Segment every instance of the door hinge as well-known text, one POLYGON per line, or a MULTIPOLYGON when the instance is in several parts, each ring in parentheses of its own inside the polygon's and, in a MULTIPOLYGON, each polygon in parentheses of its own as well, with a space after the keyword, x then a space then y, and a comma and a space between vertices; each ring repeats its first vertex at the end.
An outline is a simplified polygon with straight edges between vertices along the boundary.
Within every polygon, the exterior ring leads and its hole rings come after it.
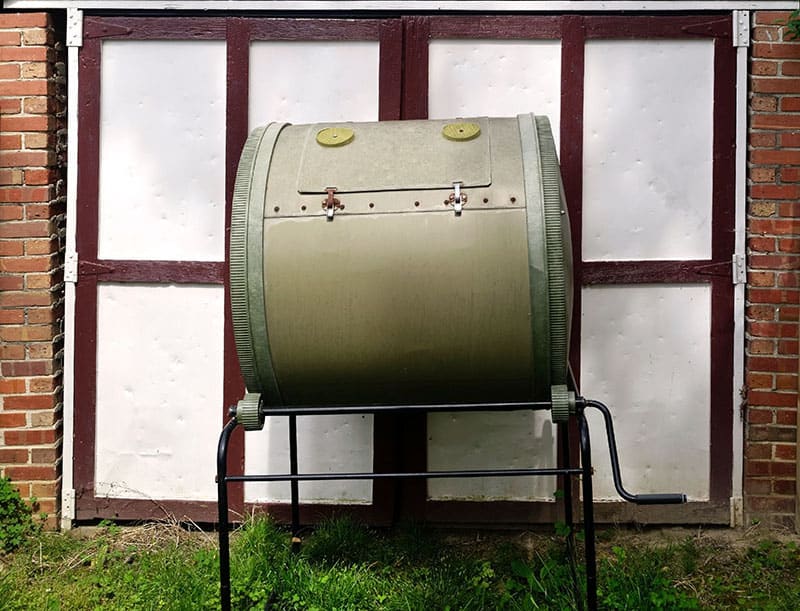
POLYGON ((733 10, 733 47, 750 47, 750 11, 746 10, 733 10))
POLYGON ((734 285, 745 284, 747 278, 746 259, 744 254, 734 254, 732 257, 732 280, 734 285))
POLYGON ((81 9, 73 8, 67 8, 67 30, 66 41, 68 47, 81 47, 83 44, 83 12, 81 9))
POLYGON ((78 256, 77 252, 69 252, 65 254, 64 267, 64 283, 76 283, 78 279, 78 256))
POLYGON ((76 515, 76 493, 74 489, 65 489, 62 494, 61 523, 62 529, 66 530, 71 528, 72 524, 72 520, 74 520, 76 515))

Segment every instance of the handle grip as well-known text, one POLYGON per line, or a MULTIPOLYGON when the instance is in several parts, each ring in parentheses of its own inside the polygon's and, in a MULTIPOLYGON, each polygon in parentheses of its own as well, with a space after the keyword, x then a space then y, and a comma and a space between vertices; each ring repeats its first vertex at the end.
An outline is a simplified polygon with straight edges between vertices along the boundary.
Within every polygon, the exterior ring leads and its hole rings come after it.
POLYGON ((633 495, 635 504, 640 505, 669 504, 682 504, 687 502, 686 495, 681 493, 657 493, 653 494, 639 494, 633 495))

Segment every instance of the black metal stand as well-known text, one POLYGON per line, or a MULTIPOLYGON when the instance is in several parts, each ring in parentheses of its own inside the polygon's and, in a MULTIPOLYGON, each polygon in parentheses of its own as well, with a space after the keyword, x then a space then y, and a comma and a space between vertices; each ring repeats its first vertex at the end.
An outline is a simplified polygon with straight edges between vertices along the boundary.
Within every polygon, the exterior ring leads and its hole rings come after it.
MULTIPOLYGON (((224 427, 219 440, 217 455, 217 471, 220 563, 220 594, 222 611, 231 611, 228 493, 227 486, 229 482, 253 482, 286 481, 291 482, 292 524, 293 548, 298 545, 299 515, 298 481, 304 481, 421 478, 455 478, 529 476, 560 476, 564 478, 564 517, 570 532, 568 543, 571 553, 575 551, 572 533, 573 518, 571 485, 573 477, 581 476, 585 545, 586 599, 587 609, 594 611, 597 607, 597 583, 595 529, 593 507, 591 450, 588 424, 584 412, 589 407, 598 409, 603 416, 608 440, 613 478, 616 490, 623 499, 638 504, 676 504, 686 502, 684 494, 652 494, 634 495, 623 489, 611 414, 603 403, 578 397, 574 414, 579 432, 581 467, 571 467, 569 425, 561 425, 562 466, 556 468, 467 470, 385 473, 298 473, 296 415, 331 415, 423 412, 428 413, 455 412, 546 411, 551 409, 551 402, 533 402, 386 406, 297 406, 289 408, 270 408, 265 412, 265 416, 289 416, 290 428, 290 474, 227 475, 227 454, 230 437, 238 422, 232 418, 224 427)), ((573 572, 578 593, 577 574, 573 572)))

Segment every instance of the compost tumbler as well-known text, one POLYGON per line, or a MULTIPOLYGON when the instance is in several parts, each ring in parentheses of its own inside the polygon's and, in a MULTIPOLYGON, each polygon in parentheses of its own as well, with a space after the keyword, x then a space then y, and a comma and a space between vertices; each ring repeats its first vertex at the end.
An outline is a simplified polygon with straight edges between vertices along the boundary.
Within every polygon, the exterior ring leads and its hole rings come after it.
MULTIPOLYGON (((308 480, 556 475, 581 480, 585 545, 587 607, 597 607, 591 450, 585 409, 599 409, 604 419, 615 488, 623 499, 638 504, 675 504, 687 501, 683 494, 631 494, 623 488, 610 409, 601 403, 576 395, 567 369, 573 286, 569 223, 553 136, 547 118, 524 114, 517 117, 306 125, 270 124, 253 131, 243 149, 234 187, 230 249, 230 291, 235 340, 246 391, 220 436, 217 452, 221 608, 226 611, 231 607, 228 483, 282 481, 292 483, 292 534, 300 532, 298 482, 308 480), (559 427, 562 461, 554 468, 461 470, 412 473, 299 473, 296 420, 297 415, 485 411, 548 410, 555 422, 575 421, 579 435, 580 467, 570 463, 570 426, 559 427), (269 416, 289 416, 290 474, 228 474, 228 446, 235 427, 260 430, 269 416)), ((564 484, 565 523, 572 525, 572 485, 564 484)))
POLYGON ((554 141, 548 119, 527 114, 512 118, 479 118, 451 121, 409 121, 307 125, 272 124, 255 130, 245 144, 234 189, 231 243, 231 296, 236 347, 248 394, 238 407, 238 420, 248 429, 262 428, 264 407, 312 404, 403 404, 411 402, 454 402, 554 400, 553 420, 568 418, 567 361, 572 294, 571 251, 568 220, 554 141))

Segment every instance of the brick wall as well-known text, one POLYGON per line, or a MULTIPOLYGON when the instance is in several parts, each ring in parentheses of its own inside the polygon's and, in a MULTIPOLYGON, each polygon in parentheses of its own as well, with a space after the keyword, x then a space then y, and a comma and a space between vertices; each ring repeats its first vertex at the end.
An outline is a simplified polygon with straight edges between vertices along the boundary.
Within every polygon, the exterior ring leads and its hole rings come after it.
POLYGON ((783 40, 784 29, 777 23, 788 18, 788 13, 756 12, 750 67, 751 80, 749 152, 749 189, 747 229, 748 275, 746 322, 747 427, 745 453, 745 509, 748 520, 759 519, 791 527, 795 527, 798 390, 798 304, 800 300, 800 129, 800 42, 783 40))
POLYGON ((0 473, 11 478, 25 498, 37 497, 39 511, 47 513, 49 526, 56 526, 60 492, 61 419, 61 321, 63 308, 62 271, 64 210, 64 161, 65 109, 64 52, 52 17, 39 13, 14 14, 0 12, 0 473))

